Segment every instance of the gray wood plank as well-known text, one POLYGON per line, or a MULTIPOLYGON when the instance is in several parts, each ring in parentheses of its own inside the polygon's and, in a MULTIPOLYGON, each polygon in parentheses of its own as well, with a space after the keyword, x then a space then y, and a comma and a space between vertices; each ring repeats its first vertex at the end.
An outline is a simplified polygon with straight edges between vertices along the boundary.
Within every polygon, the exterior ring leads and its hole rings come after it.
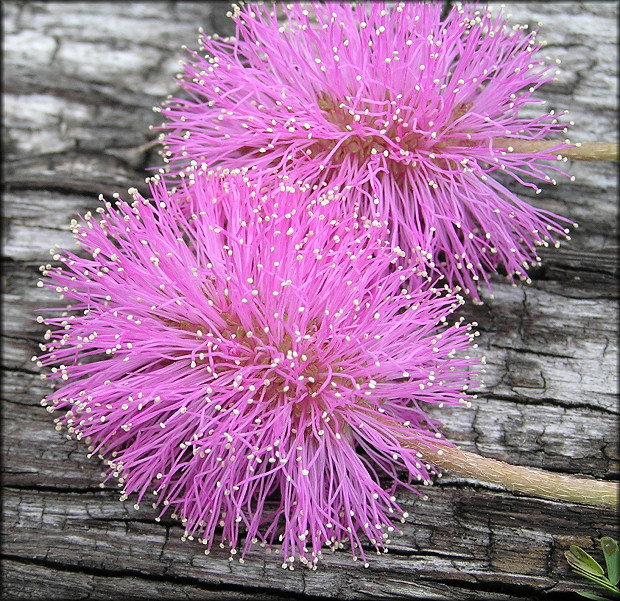
MULTIPOLYGON (((568 569, 562 553, 571 543, 594 550, 597 537, 616 532, 616 512, 531 498, 449 473, 427 490, 428 502, 400 490, 398 499, 412 516, 386 555, 371 556, 369 569, 352 562, 347 549, 326 556, 317 572, 281 570, 278 552, 256 547, 242 564, 228 561, 228 552, 216 548, 208 557, 196 541, 181 541, 182 527, 171 518, 156 522, 147 502, 135 511, 132 498, 120 503, 113 482, 100 487, 104 466, 79 443, 56 431, 52 417, 38 403, 47 390, 31 360, 46 329, 34 320, 39 308, 55 304, 55 295, 36 287, 40 264, 50 262, 50 246, 74 246, 67 224, 77 213, 97 208, 97 196, 143 186, 148 167, 160 165, 148 127, 159 119, 150 109, 172 91, 181 45, 196 46, 198 25, 229 35, 226 3, 4 2, 4 23, 2 331, 3 597, 19 599, 198 599, 336 598, 341 599, 499 599, 560 598, 583 583, 568 569)), ((528 200, 580 222, 570 242, 545 253, 531 285, 511 286, 498 277, 493 280, 494 297, 481 306, 466 305, 461 312, 480 324, 479 351, 487 357, 486 387, 472 408, 439 412, 447 437, 469 450, 512 463, 615 480, 619 476, 617 371, 618 355, 617 173, 615 164, 570 162, 565 168, 577 178, 574 183, 562 181, 528 200)), ((617 139, 617 4, 604 2, 506 3, 516 23, 544 23, 540 36, 549 42, 545 53, 562 61, 560 77, 542 90, 550 106, 569 109, 575 124, 568 136, 579 141, 617 139)))

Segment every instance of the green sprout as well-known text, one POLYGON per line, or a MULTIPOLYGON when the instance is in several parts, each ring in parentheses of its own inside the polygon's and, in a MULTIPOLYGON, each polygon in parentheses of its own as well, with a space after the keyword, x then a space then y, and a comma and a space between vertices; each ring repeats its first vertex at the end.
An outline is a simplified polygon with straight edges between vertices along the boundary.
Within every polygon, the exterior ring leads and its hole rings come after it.
POLYGON ((613 594, 613 597, 605 596, 606 597, 584 591, 575 591, 581 596, 598 601, 608 601, 620 596, 620 590, 617 585, 620 579, 620 554, 617 542, 613 539, 609 537, 603 537, 600 541, 600 545, 604 555, 607 569, 607 577, 600 564, 596 561, 585 551, 579 547, 574 545, 570 545, 570 551, 565 551, 565 556, 569 564, 574 571, 602 587, 613 594))

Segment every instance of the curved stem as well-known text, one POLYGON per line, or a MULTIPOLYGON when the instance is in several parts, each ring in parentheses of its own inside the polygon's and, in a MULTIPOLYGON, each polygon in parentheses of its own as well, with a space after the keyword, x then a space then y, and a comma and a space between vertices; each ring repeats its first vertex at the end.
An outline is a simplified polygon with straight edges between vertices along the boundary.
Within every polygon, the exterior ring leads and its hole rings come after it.
MULTIPOLYGON (((584 142, 569 145, 570 147, 562 149, 556 153, 573 160, 592 161, 618 161, 618 143, 604 142, 584 142)), ((548 140, 536 140, 501 138, 493 138, 494 148, 513 148, 511 152, 524 153, 536 153, 564 144, 560 141, 548 140)))
MULTIPOLYGON (((394 437, 402 446, 417 451, 422 458, 434 466, 451 471, 457 474, 500 485, 510 490, 554 500, 561 500, 598 506, 605 506, 620 509, 620 483, 601 481, 595 479, 557 474, 539 469, 513 465, 465 451, 440 440, 426 442, 416 437, 412 437, 409 430, 392 418, 385 415, 379 417, 375 414, 372 419, 389 427, 394 437)), ((371 413, 372 409, 367 406, 363 407, 371 413)))
POLYGON ((551 499, 619 508, 619 483, 601 481, 593 479, 556 474, 535 468, 512 465, 472 453, 463 451, 458 448, 439 443, 431 445, 417 440, 401 439, 401 443, 405 446, 418 450, 425 460, 436 466, 467 477, 471 477, 491 483, 498 484, 511 490, 551 499))

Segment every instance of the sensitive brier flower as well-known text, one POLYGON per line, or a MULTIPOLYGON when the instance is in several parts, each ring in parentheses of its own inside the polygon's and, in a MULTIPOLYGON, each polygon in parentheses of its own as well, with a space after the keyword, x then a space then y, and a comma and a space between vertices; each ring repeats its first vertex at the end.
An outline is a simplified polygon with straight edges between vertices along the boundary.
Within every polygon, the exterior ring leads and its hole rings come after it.
POLYGON ((322 182, 341 177, 357 190, 346 198, 366 212, 371 208, 390 221, 393 241, 414 257, 424 247, 431 263, 440 264, 449 284, 459 285, 475 298, 479 278, 489 282, 484 270, 502 268, 525 279, 525 269, 540 261, 536 246, 554 244, 568 233, 567 220, 521 201, 506 185, 510 178, 540 193, 536 180, 553 184, 564 143, 541 149, 537 143, 551 134, 567 132, 552 111, 538 116, 524 116, 523 106, 538 102, 531 95, 556 74, 537 54, 536 32, 524 33, 523 28, 510 28, 500 13, 495 18, 486 9, 459 3, 442 20, 440 3, 408 2, 391 7, 378 3, 328 3, 307 5, 294 3, 283 7, 280 21, 275 6, 247 4, 231 15, 237 26, 237 38, 202 37, 202 53, 192 52, 178 79, 190 99, 170 98, 160 110, 166 121, 161 125, 165 159, 174 174, 203 163, 237 168, 254 165, 287 181, 322 182))
POLYGON ((44 265, 42 285, 51 286, 73 302, 60 316, 38 320, 50 326, 38 365, 52 366, 49 376, 58 386, 42 403, 50 410, 68 410, 56 423, 105 458, 122 489, 122 500, 135 493, 138 505, 152 488, 156 506, 171 510, 184 521, 187 538, 197 537, 210 549, 217 536, 242 558, 256 540, 269 544, 281 540, 285 567, 292 567, 295 556, 315 567, 324 545, 337 548, 350 541, 354 557, 365 559, 360 537, 363 532, 377 550, 384 548, 394 528, 392 519, 406 517, 394 495, 396 485, 429 484, 433 471, 408 444, 447 445, 424 407, 469 404, 466 388, 473 361, 466 353, 475 334, 461 318, 451 323, 450 316, 463 300, 434 288, 412 268, 396 265, 402 251, 385 243, 385 223, 352 215, 339 219, 341 198, 333 190, 314 193, 291 186, 269 194, 243 176, 221 177, 213 174, 184 183, 174 199, 162 180, 151 182, 152 201, 133 191, 134 202, 106 202, 99 219, 88 214, 73 226, 82 254, 60 251, 53 257, 61 266, 44 265), (395 483, 386 490, 378 474, 386 473, 395 483))

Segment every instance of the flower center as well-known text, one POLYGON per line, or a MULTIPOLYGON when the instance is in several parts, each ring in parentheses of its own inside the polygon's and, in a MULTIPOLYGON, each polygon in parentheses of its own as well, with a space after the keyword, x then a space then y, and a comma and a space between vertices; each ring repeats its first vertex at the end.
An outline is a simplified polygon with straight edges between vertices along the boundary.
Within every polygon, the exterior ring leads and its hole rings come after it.
MULTIPOLYGON (((318 328, 315 323, 309 322, 306 334, 298 331, 278 335, 269 329, 256 326, 251 331, 242 326, 240 317, 230 312, 221 312, 221 316, 227 325, 218 332, 202 333, 197 338, 207 349, 213 351, 214 365, 208 368, 209 377, 233 379, 233 386, 243 394, 250 390, 255 401, 275 406, 291 405, 291 413, 295 417, 312 410, 322 412, 334 406, 334 398, 338 399, 355 386, 356 380, 346 374, 343 366, 336 363, 327 366, 327 360, 321 356, 312 334, 318 328), (225 348, 226 361, 217 358, 218 350, 225 348), (326 393, 331 397, 328 404, 326 393)), ((189 332, 195 332, 201 328, 187 321, 177 325, 189 332)), ((207 353, 202 353, 205 370, 210 363, 207 359, 207 353)), ((285 324, 287 320, 285 315, 282 319, 285 324)))
MULTIPOLYGON (((447 159, 440 155, 446 147, 469 147, 474 143, 461 139, 444 137, 440 138, 432 130, 434 125, 432 120, 428 121, 428 131, 420 130, 411 130, 410 124, 400 117, 389 96, 381 103, 359 102, 353 111, 326 94, 322 94, 318 101, 318 105, 330 123, 335 125, 346 134, 346 138, 330 139, 318 139, 309 149, 309 155, 313 157, 326 157, 331 154, 330 163, 340 165, 347 160, 356 161, 358 167, 364 166, 374 155, 383 155, 391 176, 401 180, 410 166, 415 166, 417 161, 424 160, 433 162, 443 168, 449 167, 447 159), (369 133, 369 125, 375 133, 369 133)), ((453 122, 463 116, 471 107, 467 105, 457 105, 452 112, 449 122, 453 122)), ((467 132, 458 132, 465 136, 467 132)))

